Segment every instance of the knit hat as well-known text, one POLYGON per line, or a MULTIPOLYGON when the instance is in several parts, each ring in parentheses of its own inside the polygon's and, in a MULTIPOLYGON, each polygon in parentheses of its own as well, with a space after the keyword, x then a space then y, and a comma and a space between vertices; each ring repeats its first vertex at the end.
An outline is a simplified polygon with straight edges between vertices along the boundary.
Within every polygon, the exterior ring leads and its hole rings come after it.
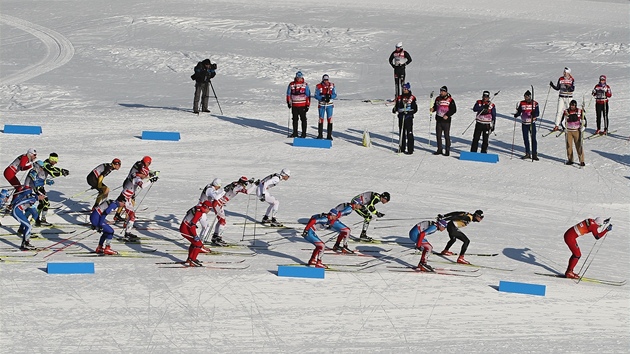
POLYGON ((531 93, 528 89, 524 94, 524 96, 529 96, 530 98, 532 94, 531 93))
POLYGON ((303 78, 303 73, 301 71, 297 71, 299 72, 296 72, 295 77, 296 78, 303 78))
POLYGON ((565 73, 567 73, 571 74, 571 69, 567 67, 565 67, 564 70, 565 73))
POLYGON ((396 45, 396 48, 402 48, 403 47, 403 43, 402 42, 398 42, 396 45))
POLYGON ((324 74, 322 77, 322 81, 329 80, 329 76, 328 74, 324 74))
POLYGON ((211 65, 211 63, 210 59, 204 59, 202 62, 203 65, 211 65))
POLYGON ((403 89, 410 90, 411 88, 411 87, 410 83, 406 82, 408 83, 403 84, 403 89))
POLYGON ((446 86, 442 86, 440 89, 440 91, 443 91, 448 92, 448 90, 446 86))
POLYGON ((490 92, 488 91, 483 91, 482 97, 483 96, 488 96, 489 97, 490 96, 490 92))

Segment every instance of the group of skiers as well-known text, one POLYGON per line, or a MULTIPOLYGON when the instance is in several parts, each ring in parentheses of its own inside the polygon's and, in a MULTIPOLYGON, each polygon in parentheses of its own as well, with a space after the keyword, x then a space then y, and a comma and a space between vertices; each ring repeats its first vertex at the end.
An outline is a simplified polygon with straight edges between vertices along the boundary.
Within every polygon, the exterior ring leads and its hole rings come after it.
MULTIPOLYGON (((573 145, 575 144, 580 165, 584 167, 583 135, 586 125, 584 102, 581 109, 573 98, 575 82, 570 69, 565 67, 563 74, 556 82, 550 81, 550 87, 559 92, 556 117, 553 131, 561 130, 566 133, 567 166, 573 164, 573 145)), ((398 43, 387 61, 394 70, 395 92, 395 103, 392 113, 397 113, 400 138, 398 152, 413 155, 414 148, 413 119, 418 110, 416 97, 411 93, 411 84, 405 81, 405 68, 412 60, 408 52, 402 48, 402 43, 398 43)), ((452 117, 457 111, 456 105, 446 86, 441 86, 439 95, 430 106, 430 113, 435 113, 435 132, 437 139, 437 149, 433 154, 449 156, 451 143, 450 132, 452 117)), ((479 140, 482 140, 481 153, 487 153, 490 134, 495 131, 496 115, 496 108, 490 97, 490 91, 483 91, 481 99, 476 101, 472 109, 476 114, 474 121, 475 125, 470 152, 478 152, 479 140)), ((533 92, 527 90, 524 94, 524 99, 517 104, 514 119, 521 117, 522 132, 525 149, 524 159, 539 160, 538 155, 535 123, 540 115, 538 103, 533 100, 533 92)), ((609 133, 608 102, 613 93, 606 82, 606 75, 600 75, 598 83, 590 93, 596 102, 596 109, 597 135, 605 135, 609 133)))
MULTIPOLYGON (((204 188, 196 205, 188 210, 182 220, 179 231, 190 243, 187 260, 183 263, 188 266, 202 266, 197 255, 211 251, 203 245, 212 230, 211 244, 218 246, 229 245, 221 238, 227 225, 224 206, 239 193, 250 194, 254 189, 258 199, 269 204, 260 223, 274 227, 284 227, 276 218, 280 202, 269 191, 280 182, 288 180, 292 173, 287 168, 258 180, 243 176, 223 187, 221 179, 216 178, 204 188), (214 224, 209 223, 207 214, 212 211, 216 217, 214 224), (197 232, 197 224, 201 225, 201 232, 197 232)), ((46 195, 45 186, 54 184, 53 178, 69 175, 69 171, 56 166, 60 156, 52 152, 44 162, 37 160, 37 151, 31 147, 26 153, 19 156, 5 169, 4 175, 14 190, 4 189, 0 191, 0 205, 7 208, 19 224, 17 233, 22 236, 21 250, 35 249, 30 242, 32 227, 29 217, 35 220, 35 226, 50 225, 45 218, 49 205, 46 195), (20 183, 16 174, 21 171, 27 172, 24 184, 20 183), (39 201, 38 207, 33 206, 39 201)), ((120 169, 122 162, 117 158, 97 166, 85 178, 91 190, 96 189, 98 194, 89 215, 91 228, 102 234, 95 252, 110 256, 118 253, 110 248, 114 230, 105 218, 116 210, 114 221, 124 221, 124 237, 130 241, 137 240, 137 236, 131 233, 135 219, 135 197, 141 189, 148 188, 158 180, 159 171, 149 170, 153 159, 149 156, 145 156, 133 165, 123 183, 120 195, 115 199, 108 199, 109 189, 104 183, 104 178, 114 171, 120 169)), ((358 195, 348 202, 341 203, 329 211, 311 216, 301 235, 315 246, 307 265, 317 267, 326 268, 322 261, 326 246, 315 231, 329 228, 338 234, 332 252, 355 253, 347 246, 351 229, 339 220, 355 211, 364 220, 358 241, 373 242, 372 238, 366 234, 373 216, 380 218, 386 215, 375 208, 378 203, 386 204, 392 199, 389 192, 378 193, 369 191, 358 195)), ((434 269, 426 262, 434 247, 425 237, 438 231, 448 230, 449 239, 444 248, 439 254, 445 256, 457 255, 457 263, 470 264, 464 257, 471 240, 460 230, 472 222, 481 222, 485 216, 481 209, 472 213, 460 211, 437 216, 436 220, 422 220, 412 227, 408 234, 416 249, 423 251, 417 270, 430 272, 434 269), (453 253, 450 249, 458 239, 462 244, 459 253, 453 253)), ((580 222, 565 233, 564 239, 572 253, 564 276, 577 279, 574 269, 581 255, 577 242, 578 237, 591 232, 597 239, 603 237, 613 228, 609 218, 598 217, 580 222)), ((409 89, 403 86, 403 94, 409 89)))

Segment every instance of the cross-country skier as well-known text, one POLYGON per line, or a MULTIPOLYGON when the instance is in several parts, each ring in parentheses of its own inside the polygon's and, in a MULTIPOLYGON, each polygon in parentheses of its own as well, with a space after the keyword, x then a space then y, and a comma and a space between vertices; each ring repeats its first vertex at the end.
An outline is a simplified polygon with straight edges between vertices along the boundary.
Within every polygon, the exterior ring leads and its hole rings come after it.
POLYGON ((573 93, 575 89, 575 81, 571 73, 571 68, 565 67, 563 72, 563 76, 560 77, 555 85, 551 80, 549 85, 555 90, 559 92, 558 102, 557 109, 557 113, 555 121, 554 131, 558 131, 564 111, 569 108, 571 99, 573 98, 573 93))
MULTIPOLYGON (((133 179, 126 179, 123 185, 121 194, 119 195, 118 200, 125 200, 124 207, 127 217, 125 220, 124 233, 124 237, 130 241, 134 241, 138 239, 138 236, 132 233, 133 226, 136 219, 134 208, 135 208, 135 199, 138 189, 146 188, 157 181, 159 177, 156 175, 150 176, 152 172, 149 172, 148 169, 144 169, 137 173, 133 179)), ((120 207, 116 210, 121 210, 121 207, 120 207)), ((117 214, 120 215, 118 211, 117 214)))
POLYGON ((4 170, 4 176, 7 180, 13 187, 17 189, 21 184, 19 180, 16 176, 17 173, 21 171, 26 171, 32 168, 32 163, 36 160, 37 154, 36 150, 34 148, 30 148, 26 153, 19 156, 4 170))
POLYGON ((111 249, 111 243, 114 233, 113 228, 108 224, 106 219, 109 214, 119 206, 124 206, 125 199, 119 197, 119 199, 115 200, 110 199, 103 201, 94 207, 90 215, 91 228, 102 234, 97 247, 94 253, 108 255, 115 255, 119 253, 111 249))
POLYGON ((348 248, 347 240, 350 234, 351 229, 339 220, 342 217, 351 214, 354 209, 360 207, 360 204, 345 203, 341 203, 334 208, 328 213, 333 214, 337 213, 334 222, 330 223, 330 228, 340 233, 339 234, 333 247, 333 251, 343 253, 354 253, 354 251, 348 248))
POLYGON ((49 226, 53 225, 46 221, 46 215, 50 205, 49 199, 46 194, 45 185, 51 185, 55 182, 51 179, 63 176, 69 176, 69 170, 55 166, 58 162, 59 158, 58 154, 54 153, 49 154, 49 158, 44 161, 43 168, 46 174, 46 179, 47 183, 37 188, 36 192, 39 194, 44 196, 44 198, 40 200, 37 208, 38 212, 38 217, 35 222, 35 226, 49 226))
POLYGON ((397 96, 395 104, 392 109, 392 113, 398 113, 399 133, 400 138, 398 151, 409 155, 414 153, 414 144, 413 123, 414 115, 418 110, 416 98, 412 93, 410 83, 404 83, 401 96, 397 96))
POLYGON ((351 253, 355 253, 347 247, 346 239, 349 234, 349 229, 338 220, 344 213, 348 214, 352 211, 352 207, 348 205, 343 207, 344 212, 339 211, 336 207, 332 209, 327 213, 323 213, 312 215, 302 234, 305 239, 316 246, 308 263, 309 266, 314 266, 318 268, 328 268, 322 262, 322 257, 324 253, 325 243, 320 239, 316 233, 316 230, 322 230, 327 228, 331 228, 336 231, 340 232, 334 249, 336 252, 351 253), (341 242, 345 243, 341 247, 341 242))
POLYGON ((575 225, 567 230, 564 235, 564 240, 572 254, 569 260, 567 269, 564 275, 568 278, 579 278, 579 275, 574 273, 574 269, 578 262, 581 256, 581 252, 577 242, 577 238, 588 233, 592 233, 596 240, 598 240, 606 235, 610 231, 612 230, 612 224, 610 224, 610 218, 605 219, 602 217, 593 218, 586 219, 575 225))
POLYGON ((573 165, 573 144, 575 144, 577 154, 580 162, 580 166, 585 166, 582 135, 586 127, 586 118, 583 110, 577 107, 577 100, 571 100, 569 108, 564 111, 560 125, 566 120, 565 127, 567 160, 566 165, 573 165))
POLYGON ((209 213, 212 204, 208 199, 202 203, 196 205, 188 210, 180 226, 180 232, 182 236, 191 242, 189 249, 188 256, 185 265, 192 267, 197 267, 202 266, 202 262, 197 260, 197 256, 201 251, 203 247, 202 239, 197 234, 197 224, 203 215, 209 213))
POLYGON ((438 215, 438 219, 443 219, 448 221, 447 226, 447 230, 450 238, 441 254, 444 255, 452 255, 455 254, 448 249, 458 240, 463 242, 460 252, 457 259, 457 263, 466 264, 470 264, 464 257, 470 242, 469 238, 459 229, 466 226, 471 222, 480 222, 484 217, 483 210, 477 210, 473 213, 463 212, 464 211, 453 212, 443 215, 438 215))
POLYGON ((596 119, 597 127, 596 134, 600 134, 603 135, 608 133, 609 123, 608 116, 609 110, 609 106, 608 102, 610 97, 612 96, 612 92, 610 86, 606 82, 607 79, 605 75, 601 75, 599 78, 599 82, 592 91, 592 96, 594 96, 596 100, 596 119), (604 129, 601 129, 601 120, 602 116, 604 123, 604 129))
POLYGON ((293 130, 291 137, 298 137, 298 120, 301 120, 301 124, 302 132, 300 136, 302 138, 306 138, 307 120, 306 114, 309 110, 311 93, 308 84, 305 82, 303 73, 298 70, 293 81, 289 83, 286 93, 286 100, 288 108, 291 109, 293 130))
POLYGON ((406 72, 405 68, 412 62, 412 59, 408 52, 404 50, 402 42, 398 42, 396 46, 395 50, 390 54, 388 62, 394 70, 395 92, 395 97, 398 97, 401 93, 403 84, 405 81, 406 72))
MULTIPOLYGON (((243 175, 240 179, 229 184, 225 188, 221 189, 221 182, 218 178, 205 188, 200 199, 201 204, 205 199, 211 201, 211 209, 215 214, 217 219, 211 241, 214 246, 225 246, 229 245, 221 238, 227 225, 224 206, 239 193, 248 194, 248 187, 254 182, 243 175)), ((209 226, 204 227, 204 224, 200 219, 200 223, 202 226, 202 239, 204 239, 209 231, 209 226)), ((207 225, 207 221, 204 223, 207 225)))
POLYGON ((438 231, 442 232, 446 229, 448 221, 439 218, 437 221, 426 220, 418 223, 409 231, 409 238, 414 242, 416 250, 421 250, 422 252, 421 258, 417 268, 423 271, 434 272, 433 268, 427 264, 428 255, 431 254, 433 247, 425 237, 438 231))
MULTIPOLYGON (((151 172, 149 168, 152 162, 152 158, 149 156, 144 156, 142 159, 134 163, 131 168, 126 178, 123 183, 123 193, 126 186, 130 188, 134 185, 134 179, 138 176, 141 180, 149 177, 153 177, 151 172)), ((118 208, 114 217, 114 221, 125 221, 121 214, 123 208, 118 208)), ((121 195, 123 194, 121 191, 121 195)))
POLYGON ((522 128, 522 132, 525 148, 525 156, 521 157, 524 159, 530 159, 538 161, 537 150, 536 127, 535 123, 539 115, 539 107, 537 102, 532 99, 532 94, 528 89, 524 94, 524 99, 517 104, 516 109, 516 113, 514 114, 514 118, 521 117, 522 128), (531 156, 530 153, 530 137, 531 139, 531 156))
POLYGON ((476 121, 470 152, 477 152, 479 139, 482 138, 481 153, 487 153, 490 133, 494 131, 496 119, 496 108, 493 102, 490 101, 490 91, 483 91, 482 99, 476 101, 473 107, 473 111, 476 112, 476 121))
POLYGON ((319 115, 318 126, 318 134, 317 139, 323 139, 323 128, 324 118, 327 117, 327 140, 332 140, 334 102, 333 101, 337 96, 335 85, 329 80, 329 75, 325 73, 322 77, 322 82, 316 85, 316 89, 314 97, 318 100, 318 111, 319 115))
POLYGON ((351 200, 350 204, 356 204, 360 206, 354 208, 357 213, 364 219, 362 230, 359 239, 362 241, 371 242, 374 240, 366 234, 373 214, 380 218, 386 214, 379 212, 374 205, 378 203, 387 204, 390 200, 390 194, 387 192, 379 193, 368 191, 356 196, 351 200))
POLYGON ((276 219, 279 206, 279 202, 275 197, 270 194, 269 189, 275 187, 279 182, 288 180, 291 174, 289 169, 284 168, 280 173, 275 173, 265 177, 258 182, 258 187, 256 191, 258 197, 260 201, 268 203, 269 205, 260 223, 265 224, 269 223, 270 226, 281 227, 284 225, 276 219))
POLYGON ((103 179, 107 176, 114 170, 119 170, 121 166, 121 160, 115 157, 110 164, 106 162, 101 164, 97 166, 88 174, 86 178, 88 185, 90 185, 91 189, 96 189, 99 193, 93 206, 93 208, 99 205, 102 201, 106 199, 110 190, 108 186, 103 183, 103 179))
POLYGON ((29 221, 29 217, 37 218, 37 211, 34 205, 38 200, 42 200, 44 196, 38 194, 27 186, 20 186, 14 195, 14 199, 11 203, 11 214, 15 220, 19 221, 18 235, 22 234, 22 242, 20 248, 22 250, 31 250, 35 248, 30 242, 32 227, 29 221))
POLYGON ((437 150, 433 155, 438 155, 442 154, 445 156, 449 156, 451 143, 450 134, 450 130, 452 118, 452 115, 458 111, 454 100, 448 91, 447 86, 442 86, 440 89, 440 94, 436 99, 432 108, 430 108, 430 112, 436 112, 435 122, 436 120, 436 130, 437 150), (445 147, 445 151, 442 150, 442 133, 444 133, 445 147))

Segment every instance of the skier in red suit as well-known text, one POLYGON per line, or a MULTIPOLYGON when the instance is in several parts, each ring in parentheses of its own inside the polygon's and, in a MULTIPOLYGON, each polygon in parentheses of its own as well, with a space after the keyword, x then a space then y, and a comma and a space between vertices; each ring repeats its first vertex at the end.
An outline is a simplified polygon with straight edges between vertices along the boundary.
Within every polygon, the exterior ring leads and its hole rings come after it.
POLYGON ((606 235, 608 231, 612 230, 612 224, 610 224, 610 218, 606 219, 602 217, 598 217, 594 219, 586 219, 575 225, 566 231, 564 235, 564 241, 572 252, 565 275, 568 278, 576 279, 580 276, 574 273, 574 268, 577 264, 581 256, 581 252, 577 242, 577 237, 590 233, 592 233, 597 240, 598 240, 606 235))

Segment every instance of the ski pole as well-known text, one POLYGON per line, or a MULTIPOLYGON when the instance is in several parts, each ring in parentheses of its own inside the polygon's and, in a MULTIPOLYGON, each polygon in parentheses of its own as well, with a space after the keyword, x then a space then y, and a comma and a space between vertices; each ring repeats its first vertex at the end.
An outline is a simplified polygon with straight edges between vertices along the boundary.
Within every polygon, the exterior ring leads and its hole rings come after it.
POLYGON ((514 158, 513 157, 515 142, 515 136, 516 124, 517 120, 515 117, 514 121, 513 136, 511 151, 510 159, 514 158))
POLYGON ((223 115, 223 113, 217 96, 211 80, 209 82, 211 87, 216 101, 219 109, 220 109, 221 114, 223 115))
POLYGON ((596 241, 591 248, 582 266, 578 272, 579 275, 580 273, 580 279, 579 277, 577 283, 579 283, 586 272, 587 271, 594 260, 605 239, 605 236, 602 240, 602 242, 598 242, 596 241), (593 255, 593 257, 587 265, 586 264, 587 263, 590 257, 593 250, 598 243, 599 243, 599 245, 595 251, 593 255), (585 267, 583 274, 582 270, 585 266, 586 265, 586 269, 585 267))
POLYGON ((394 113, 392 113, 393 117, 392 134, 391 142, 392 148, 393 150, 395 147, 394 142, 395 130, 395 126, 396 114, 394 113))
POLYGON ((291 109, 289 109, 288 113, 287 130, 287 137, 291 138, 290 137, 292 136, 290 128, 291 123, 292 113, 291 109))
MULTIPOLYGON (((475 118, 469 125, 462 133, 463 136, 465 133, 472 125, 474 123, 481 113, 481 111, 480 111, 476 114, 475 118)), ((492 102, 496 95, 498 95, 500 92, 500 90, 495 93, 494 93, 492 97, 489 101, 488 104, 492 102)))
POLYGON ((247 220, 249 209, 251 199, 251 195, 249 193, 248 196, 248 200, 246 209, 246 213, 244 218, 243 229, 242 237, 241 241, 244 241, 245 233, 247 224, 247 220))
POLYGON ((430 95, 429 108, 429 115, 430 119, 429 124, 429 136, 428 141, 429 149, 431 146, 431 137, 432 115, 431 108, 433 107, 434 101, 433 99, 434 91, 431 91, 430 95))
POLYGON ((545 102, 544 104, 542 113, 539 118, 539 122, 538 129, 540 129, 542 122, 542 118, 543 118, 546 107, 548 101, 549 93, 550 95, 551 86, 549 86, 548 92, 546 97, 545 102))

